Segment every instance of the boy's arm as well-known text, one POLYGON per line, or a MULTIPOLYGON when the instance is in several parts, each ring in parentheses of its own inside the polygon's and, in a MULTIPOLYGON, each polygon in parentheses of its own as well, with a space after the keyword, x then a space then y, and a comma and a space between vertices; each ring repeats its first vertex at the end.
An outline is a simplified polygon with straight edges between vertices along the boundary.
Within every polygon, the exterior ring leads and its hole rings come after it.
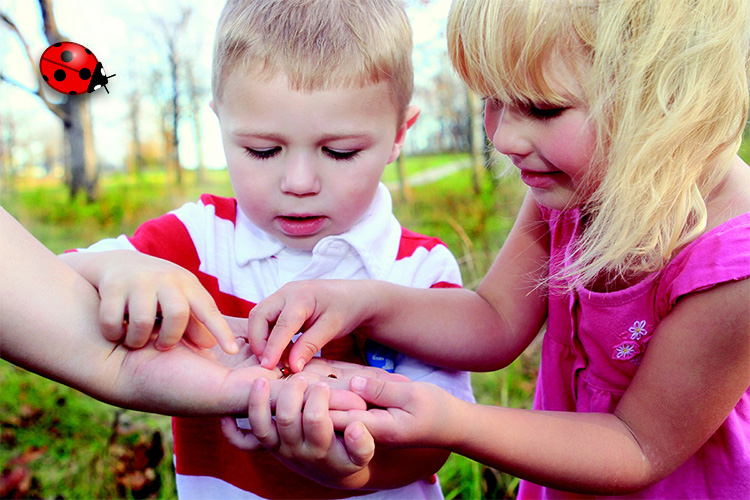
POLYGON ((0 355, 8 361, 44 376, 71 386, 101 400, 122 406, 161 413, 180 414, 225 414, 245 410, 251 381, 258 376, 278 377, 278 373, 256 367, 233 371, 214 362, 182 343, 166 354, 155 350, 152 344, 135 352, 107 341, 101 334, 97 320, 99 300, 96 290, 80 276, 37 241, 0 207, 0 341, 0 355))
POLYGON ((209 348, 214 346, 217 339, 223 350, 232 353, 238 352, 235 339, 214 301, 193 274, 171 262, 130 250, 114 250, 95 252, 70 252, 59 257, 98 289, 101 300, 99 319, 103 335, 109 340, 115 342, 122 340, 127 347, 139 348, 144 346, 156 328, 158 332, 156 346, 163 350, 172 347, 185 335, 198 346, 209 348))
POLYGON ((324 344, 356 329, 383 344, 437 366, 478 371, 489 371, 505 366, 518 356, 537 334, 546 318, 546 288, 539 285, 543 280, 549 257, 549 229, 532 197, 527 196, 512 230, 494 263, 476 292, 464 289, 417 289, 374 280, 324 280, 290 283, 259 303, 250 313, 249 342, 264 366, 272 366, 277 362, 292 336, 304 328, 304 332, 296 341, 289 354, 290 367, 297 372, 324 344))

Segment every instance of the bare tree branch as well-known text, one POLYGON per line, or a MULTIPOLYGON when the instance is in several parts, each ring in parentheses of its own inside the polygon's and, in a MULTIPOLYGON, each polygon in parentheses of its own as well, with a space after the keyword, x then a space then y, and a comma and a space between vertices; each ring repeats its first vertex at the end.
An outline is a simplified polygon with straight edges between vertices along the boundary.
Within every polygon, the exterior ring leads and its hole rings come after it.
POLYGON ((62 120, 66 119, 64 111, 60 106, 49 101, 42 91, 43 80, 40 73, 36 69, 37 65, 33 57, 29 46, 24 36, 9 16, 4 12, 0 11, 0 18, 16 35, 23 46, 27 58, 31 66, 33 72, 37 80, 38 88, 35 90, 25 86, 5 75, 0 72, 0 79, 9 83, 39 97, 52 112, 62 120))

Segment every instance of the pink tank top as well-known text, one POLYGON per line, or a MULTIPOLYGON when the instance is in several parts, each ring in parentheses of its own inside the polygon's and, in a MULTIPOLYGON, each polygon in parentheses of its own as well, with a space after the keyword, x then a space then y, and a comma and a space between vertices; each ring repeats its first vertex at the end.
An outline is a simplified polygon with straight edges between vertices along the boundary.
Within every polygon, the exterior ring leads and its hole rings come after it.
MULTIPOLYGON (((745 213, 722 224, 693 241, 662 270, 631 287, 611 293, 597 293, 582 289, 572 294, 554 294, 550 297, 547 328, 543 342, 541 365, 534 408, 544 410, 612 413, 636 372, 655 327, 670 311, 681 296, 710 288, 718 284, 750 277, 750 213, 745 213)), ((634 495, 613 498, 705 498, 750 499, 750 387, 723 424, 698 452, 673 473, 655 485, 634 495)), ((579 233, 580 213, 576 210, 561 212, 541 208, 551 230, 551 251, 550 272, 555 273, 569 258, 572 244, 579 233)), ((569 498, 577 496, 523 481, 518 498, 569 498)))

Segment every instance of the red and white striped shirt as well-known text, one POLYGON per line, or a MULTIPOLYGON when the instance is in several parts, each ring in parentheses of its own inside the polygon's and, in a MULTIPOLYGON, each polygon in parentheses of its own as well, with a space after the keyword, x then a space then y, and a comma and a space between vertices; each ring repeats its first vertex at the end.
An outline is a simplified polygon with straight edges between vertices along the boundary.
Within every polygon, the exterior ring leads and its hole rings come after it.
MULTIPOLYGON (((235 199, 204 195, 197 201, 141 225, 133 236, 102 240, 83 251, 130 249, 171 261, 191 271, 211 294, 223 315, 245 317, 255 304, 289 281, 312 279, 376 279, 418 288, 461 287, 460 271, 453 255, 440 240, 404 230, 392 214, 391 197, 386 187, 381 184, 372 205, 360 221, 345 234, 323 237, 312 251, 293 251, 255 226, 240 210, 235 199)), ((439 485, 427 479, 393 490, 364 494, 355 491, 327 488, 288 469, 266 451, 248 452, 239 450, 224 439, 218 418, 173 418, 173 427, 178 491, 180 498, 343 498, 354 496, 365 498, 443 498, 439 485)), ((474 401, 468 373, 438 369, 399 353, 394 371, 412 379, 435 383, 456 396, 469 401, 474 401)), ((326 358, 364 362, 352 335, 326 345, 322 354, 326 358)))

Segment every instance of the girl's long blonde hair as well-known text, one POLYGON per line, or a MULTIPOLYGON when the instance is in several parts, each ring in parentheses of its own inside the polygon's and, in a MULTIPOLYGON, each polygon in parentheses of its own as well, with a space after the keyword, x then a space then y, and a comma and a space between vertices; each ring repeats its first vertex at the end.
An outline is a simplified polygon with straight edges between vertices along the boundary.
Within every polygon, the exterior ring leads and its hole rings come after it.
POLYGON ((448 24, 448 45, 453 64, 464 81, 476 92, 505 101, 564 103, 564 98, 553 91, 548 70, 551 58, 561 58, 579 79, 584 95, 580 96, 589 111, 590 122, 596 131, 598 148, 591 165, 601 165, 594 192, 582 206, 587 221, 572 262, 562 278, 571 286, 588 285, 603 275, 615 278, 659 271, 678 249, 705 231, 707 215, 705 199, 725 174, 740 144, 748 113, 748 69, 750 65, 750 0, 454 0, 448 24))

